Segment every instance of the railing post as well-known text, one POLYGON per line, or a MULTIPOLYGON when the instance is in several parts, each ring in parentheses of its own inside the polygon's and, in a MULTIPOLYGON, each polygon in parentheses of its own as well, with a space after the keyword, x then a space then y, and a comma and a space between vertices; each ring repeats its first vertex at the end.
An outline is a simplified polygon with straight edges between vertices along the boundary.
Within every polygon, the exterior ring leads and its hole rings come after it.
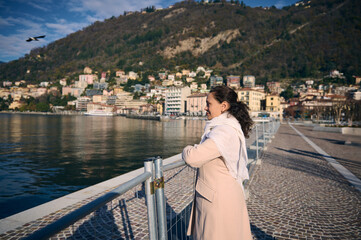
POLYGON ((259 157, 259 152, 258 154, 259 149, 258 136, 258 124, 256 124, 255 128, 256 126, 256 157, 257 161, 259 157))
POLYGON ((144 182, 145 186, 145 190, 147 207, 148 221, 149 235, 149 239, 152 240, 157 240, 157 223, 155 205, 154 191, 153 178, 154 180, 153 173, 153 162, 154 158, 149 158, 145 160, 144 161, 144 166, 145 172, 149 172, 153 175, 144 182))
POLYGON ((264 121, 262 122, 263 126, 263 151, 265 148, 265 143, 266 145, 265 136, 265 122, 264 121))
POLYGON ((272 130, 271 119, 268 123, 268 129, 269 135, 268 133, 269 137, 270 138, 271 138, 272 130))
POLYGON ((164 186, 163 165, 163 160, 161 157, 157 157, 154 162, 155 166, 155 177, 154 184, 156 199, 157 208, 158 226, 159 239, 162 240, 167 240, 167 227, 166 212, 166 208, 164 190, 164 186))

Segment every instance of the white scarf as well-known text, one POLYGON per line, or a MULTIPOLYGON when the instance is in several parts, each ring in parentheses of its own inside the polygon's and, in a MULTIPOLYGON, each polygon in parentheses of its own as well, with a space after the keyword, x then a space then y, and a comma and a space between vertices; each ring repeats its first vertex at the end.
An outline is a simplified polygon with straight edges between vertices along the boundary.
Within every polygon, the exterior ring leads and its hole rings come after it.
POLYGON ((223 158, 231 176, 235 178, 239 184, 243 187, 243 181, 250 178, 249 177, 247 166, 248 160, 245 138, 240 124, 236 118, 227 112, 206 122, 205 131, 203 135, 200 143, 204 142, 208 138, 214 141, 219 151, 223 158), (240 142, 235 142, 230 144, 230 140, 229 136, 236 133, 240 142), (224 127, 220 129, 222 131, 211 131, 215 128, 220 127, 226 125, 232 128, 224 127))

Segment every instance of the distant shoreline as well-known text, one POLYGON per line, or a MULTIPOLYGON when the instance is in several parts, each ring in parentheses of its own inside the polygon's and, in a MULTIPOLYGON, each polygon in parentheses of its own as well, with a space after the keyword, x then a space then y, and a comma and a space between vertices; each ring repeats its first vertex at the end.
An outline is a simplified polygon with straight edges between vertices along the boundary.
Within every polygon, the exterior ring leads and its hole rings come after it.
MULTIPOLYGON (((24 112, 14 111, 16 112, 10 111, 0 111, 0 114, 7 114, 34 115, 41 115, 66 116, 87 116, 82 112, 63 112, 59 113, 49 112, 24 112)), ((159 117, 157 119, 153 119, 156 117, 154 116, 140 115, 116 115, 130 118, 146 120, 156 120, 160 121, 161 118, 164 121, 165 116, 159 117)), ((187 120, 185 119, 192 120, 205 120, 206 118, 207 117, 199 116, 181 116, 179 117, 171 117, 168 119, 177 120, 187 120)))
POLYGON ((83 113, 75 112, 65 112, 61 113, 47 112, 24 112, 14 111, 16 112, 10 111, 0 111, 0 114, 13 114, 30 115, 72 115, 77 116, 84 115, 83 113))

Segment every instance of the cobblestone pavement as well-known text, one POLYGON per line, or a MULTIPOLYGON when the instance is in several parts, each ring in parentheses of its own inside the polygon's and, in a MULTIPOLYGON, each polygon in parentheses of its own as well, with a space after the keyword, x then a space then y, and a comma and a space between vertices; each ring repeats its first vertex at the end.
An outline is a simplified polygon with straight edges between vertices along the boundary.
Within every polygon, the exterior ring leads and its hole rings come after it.
POLYGON ((337 161, 354 174, 357 178, 361 179, 361 136, 351 135, 346 135, 339 133, 328 132, 312 131, 313 127, 296 126, 298 130, 309 138, 313 142, 334 158, 337 161))
MULTIPOLYGON (((51 238, 52 239, 97 239, 101 240, 108 239, 149 239, 148 228, 147 209, 145 200, 144 185, 139 185, 124 194, 110 202, 103 207, 97 210, 51 238)), ((194 178, 195 170, 189 167, 180 167, 164 173, 165 183, 166 208, 167 214, 168 224, 174 225, 185 218, 183 209, 190 205, 193 198, 194 178)), ((96 198, 107 192, 104 192, 93 197, 34 221, 16 229, 0 235, 0 239, 8 240, 21 239, 27 236, 31 233, 43 227, 96 198)))
MULTIPOLYGON (((361 194, 352 186, 321 156, 288 125, 284 124, 280 128, 263 156, 261 165, 257 166, 249 186, 250 195, 247 201, 253 235, 255 239, 361 239, 361 194)), ((359 160, 354 160, 360 153, 359 139, 348 136, 341 136, 328 133, 311 132, 309 128, 301 126, 294 126, 307 137, 342 164, 350 163, 355 164, 347 167, 356 174, 360 171, 359 160), (337 143, 351 137, 355 145, 347 146, 337 143)))

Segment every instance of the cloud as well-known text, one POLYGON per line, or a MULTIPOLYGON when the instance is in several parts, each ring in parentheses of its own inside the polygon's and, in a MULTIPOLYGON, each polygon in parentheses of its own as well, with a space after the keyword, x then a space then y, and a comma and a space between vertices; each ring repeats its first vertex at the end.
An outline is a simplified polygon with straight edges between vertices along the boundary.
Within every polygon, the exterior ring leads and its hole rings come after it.
POLYGON ((178 0, 141 0, 137 1, 121 0, 30 0, 16 0, 16 4, 6 4, 10 2, 0 0, 0 6, 5 14, 0 17, 0 61, 9 61, 23 56, 32 49, 37 47, 41 47, 51 42, 64 37, 85 27, 96 21, 101 21, 112 16, 117 16, 122 15, 124 11, 137 11, 148 6, 165 7, 177 1, 178 0), (29 42, 24 41, 29 37, 38 35, 46 35, 46 38, 38 42, 33 41, 29 42), (64 10, 63 19, 54 19, 55 13, 64 10), (39 9, 45 13, 41 15, 33 15, 34 8, 39 9), (15 6, 24 6, 28 9, 16 8, 12 8, 15 6), (71 17, 67 18, 70 12, 71 17))
POLYGON ((32 19, 38 22, 44 22, 45 20, 44 18, 37 16, 36 16, 32 14, 26 13, 21 14, 29 19, 32 19))
POLYGON ((149 6, 161 6, 162 0, 142 0, 138 1, 118 0, 73 0, 69 2, 70 11, 85 13, 87 12, 94 13, 95 18, 100 18, 102 19, 109 18, 112 16, 117 16, 121 15, 126 11, 138 11, 142 8, 149 6))
POLYGON ((9 17, 3 20, 14 29, 12 33, 5 35, 0 33, 0 45, 1 61, 8 61, 22 56, 29 51, 34 48, 43 46, 49 42, 45 39, 38 42, 26 42, 26 39, 33 36, 42 35, 46 32, 44 28, 44 25, 24 18, 19 18, 9 17))
POLYGON ((25 18, 19 18, 9 17, 5 19, 4 18, 0 18, 0 23, 4 24, 6 26, 12 26, 16 25, 18 29, 19 28, 23 27, 26 28, 38 29, 39 28, 41 24, 38 23, 27 19, 25 18))
POLYGON ((0 27, 9 26, 14 26, 14 24, 10 22, 8 18, 7 19, 0 17, 0 27))
POLYGON ((279 9, 282 8, 287 5, 284 0, 280 0, 276 2, 275 7, 279 9))
POLYGON ((41 10, 46 12, 50 11, 48 7, 42 6, 36 3, 28 1, 27 4, 28 4, 33 7, 41 10))
POLYGON ((87 16, 86 17, 87 21, 90 23, 92 23, 98 21, 103 21, 104 19, 96 17, 94 17, 89 15, 87 16))
POLYGON ((56 33, 60 35, 64 36, 77 31, 88 25, 88 23, 84 23, 72 22, 68 23, 65 19, 61 19, 56 23, 46 23, 45 26, 51 29, 56 33))
POLYGON ((26 53, 30 53, 31 49, 45 45, 44 41, 34 42, 30 42, 30 43, 25 41, 27 34, 19 33, 21 34, 16 34, 8 36, 5 36, 0 34, 0 43, 1 61, 6 61, 13 60, 15 55, 19 57, 22 56, 26 53))

